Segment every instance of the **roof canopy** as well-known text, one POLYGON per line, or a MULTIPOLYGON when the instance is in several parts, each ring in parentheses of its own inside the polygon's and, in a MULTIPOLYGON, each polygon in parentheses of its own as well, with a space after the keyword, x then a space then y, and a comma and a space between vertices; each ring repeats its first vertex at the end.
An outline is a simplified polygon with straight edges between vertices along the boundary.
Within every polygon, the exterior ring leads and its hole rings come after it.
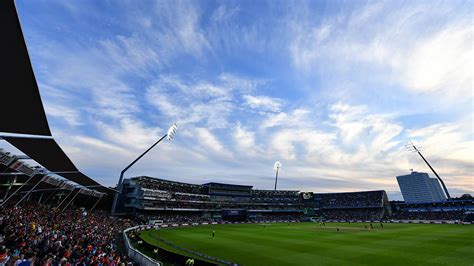
POLYGON ((36 138, 12 137, 1 137, 21 151, 40 164, 47 169, 52 172, 77 172, 78 170, 72 162, 63 151, 59 146, 54 139, 36 138))
POLYGON ((54 139, 48 138, 35 138, 13 137, 1 137, 11 144, 50 171, 59 175, 80 185, 96 190, 104 192, 111 192, 112 190, 104 187, 94 180, 86 175, 80 172, 56 142, 54 139))
POLYGON ((89 177, 84 174, 80 172, 76 172, 78 173, 67 173, 59 174, 65 178, 79 184, 92 189, 98 189, 103 186, 101 185, 89 177))
MULTIPOLYGON (((0 30, 1 34, 0 49, 0 77, 2 110, 6 111, 2 116, 0 124, 0 132, 32 135, 51 136, 51 134, 28 53, 15 5, 14 0, 0 0, 0 30)), ((79 171, 53 138, 40 138, 33 136, 20 137, 2 136, 8 142, 50 171, 58 174, 80 185, 88 187, 98 187, 94 189, 110 193, 112 190, 104 187, 79 171)))
POLYGON ((15 133, 52 136, 51 134, 41 100, 38 88, 31 64, 14 3, 12 0, 3 1, 0 1, 0 30, 1 34, 0 49, 0 72, 1 98, 2 110, 6 111, 2 116, 0 126, 0 132, 15 133))

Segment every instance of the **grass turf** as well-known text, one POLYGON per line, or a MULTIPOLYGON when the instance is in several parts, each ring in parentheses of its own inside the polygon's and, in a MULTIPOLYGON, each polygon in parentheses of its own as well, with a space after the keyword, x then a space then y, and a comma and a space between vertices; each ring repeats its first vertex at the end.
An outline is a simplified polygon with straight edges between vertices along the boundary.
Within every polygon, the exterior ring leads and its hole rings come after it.
POLYGON ((474 265, 474 226, 470 225, 404 224, 384 224, 383 230, 377 222, 372 230, 367 230, 364 223, 327 223, 324 228, 315 223, 273 223, 265 226, 258 224, 237 224, 173 228, 147 231, 142 232, 141 237, 148 242, 172 251, 177 251, 157 240, 157 236, 169 241, 176 245, 222 259, 244 265, 402 265, 474 265), (216 230, 215 238, 211 237, 212 227, 216 230))

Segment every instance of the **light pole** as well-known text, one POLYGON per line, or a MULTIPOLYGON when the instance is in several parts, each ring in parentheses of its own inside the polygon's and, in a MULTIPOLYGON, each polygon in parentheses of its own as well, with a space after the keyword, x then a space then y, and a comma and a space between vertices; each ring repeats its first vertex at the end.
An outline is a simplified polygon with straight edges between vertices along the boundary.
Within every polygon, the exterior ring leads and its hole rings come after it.
POLYGON ((451 197, 443 181, 434 169, 420 152, 421 147, 418 147, 411 141, 410 140, 408 144, 407 142, 406 149, 407 147, 408 151, 417 152, 419 155, 428 166, 435 175, 440 182, 446 195, 448 199, 451 199, 451 197))
POLYGON ((276 172, 275 183, 274 188, 275 192, 277 188, 277 183, 279 170, 282 166, 282 164, 278 161, 277 160, 274 164, 274 168, 276 172))
POLYGON ((122 184, 124 173, 131 167, 147 153, 152 149, 165 138, 166 138, 170 141, 171 141, 176 133, 178 125, 175 123, 168 129, 167 134, 166 134, 157 141, 149 148, 144 152, 125 168, 122 170, 120 176, 119 181, 117 185, 117 190, 118 190, 115 194, 113 203, 111 213, 113 216, 115 214, 116 206, 118 199, 120 193, 122 193, 122 184))

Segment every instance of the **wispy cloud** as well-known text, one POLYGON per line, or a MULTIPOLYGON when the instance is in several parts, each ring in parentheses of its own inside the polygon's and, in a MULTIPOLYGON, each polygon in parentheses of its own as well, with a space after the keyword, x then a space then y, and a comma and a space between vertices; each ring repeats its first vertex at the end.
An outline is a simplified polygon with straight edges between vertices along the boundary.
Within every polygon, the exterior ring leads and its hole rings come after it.
POLYGON ((214 11, 212 15, 212 20, 216 22, 217 23, 222 23, 228 20, 238 13, 240 10, 241 9, 237 6, 233 6, 233 7, 225 5, 219 5, 214 11))
POLYGON ((273 182, 272 164, 276 159, 283 162, 281 188, 321 191, 386 189, 392 193, 398 190, 394 176, 412 169, 430 171, 416 155, 404 151, 404 142, 412 137, 425 145, 425 153, 446 180, 447 186, 459 192, 474 191, 472 180, 474 145, 472 139, 472 89, 473 49, 472 4, 461 1, 439 2, 404 2, 351 3, 343 6, 336 2, 262 3, 258 5, 226 2, 204 4, 192 1, 122 2, 98 4, 94 2, 52 3, 17 1, 34 68, 53 134, 79 167, 101 182, 113 185, 120 170, 163 134, 171 123, 178 122, 180 126, 174 142, 163 142, 130 171, 130 175, 146 174, 189 182, 217 181, 255 185, 260 188, 270 188, 273 182))
POLYGON ((472 22, 466 21, 465 22, 447 26, 430 36, 417 42, 413 48, 409 53, 410 54, 402 64, 396 66, 398 70, 402 75, 402 81, 407 88, 419 91, 432 91, 443 90, 446 96, 452 96, 451 100, 458 100, 463 97, 472 97, 472 92, 474 60, 473 44, 474 42, 474 31, 472 26, 472 22))
POLYGON ((65 121, 68 125, 73 126, 79 126, 83 124, 80 120, 80 116, 78 112, 74 109, 73 109, 68 106, 67 106, 49 104, 45 106, 45 111, 47 115, 53 117, 61 119, 65 121))
POLYGON ((221 128, 227 126, 228 123, 227 118, 233 110, 235 105, 232 101, 232 96, 230 88, 205 82, 189 83, 182 82, 179 78, 173 77, 162 77, 153 85, 147 91, 147 97, 150 104, 155 107, 165 116, 169 119, 173 119, 182 124, 201 124, 211 128, 221 128))
POLYGON ((236 144, 236 151, 241 152, 246 154, 250 157, 259 156, 263 156, 265 155, 263 150, 256 141, 255 133, 246 128, 242 126, 240 122, 235 126, 233 133, 233 137, 236 144))
MULTIPOLYGON (((300 126, 305 123, 309 121, 310 110, 302 108, 298 108, 290 111, 291 112, 280 112, 276 114, 270 114, 261 124, 261 128, 269 128, 279 126, 300 126)), ((310 126, 312 124, 306 123, 306 126, 310 126)))
POLYGON ((268 111, 273 112, 279 112, 281 109, 282 105, 282 101, 279 99, 272 98, 265 96, 259 96, 245 95, 243 96, 246 105, 253 109, 264 112, 268 111))
MULTIPOLYGON (((350 73, 356 71, 361 75, 368 75, 367 79, 385 82, 385 86, 398 85, 403 89, 416 94, 431 92, 434 98, 442 97, 443 104, 457 104, 462 96, 464 104, 472 101, 472 71, 474 58, 472 46, 474 35, 471 16, 472 6, 463 1, 453 1, 451 5, 443 1, 432 5, 425 2, 416 1, 411 4, 401 3, 371 3, 338 13, 319 24, 311 23, 309 18, 304 17, 292 23, 290 29, 296 35, 289 48, 294 65, 300 70, 309 73, 320 72, 327 74, 326 67, 340 75, 354 76, 350 73)), ((426 98, 431 96, 423 94, 426 98)))

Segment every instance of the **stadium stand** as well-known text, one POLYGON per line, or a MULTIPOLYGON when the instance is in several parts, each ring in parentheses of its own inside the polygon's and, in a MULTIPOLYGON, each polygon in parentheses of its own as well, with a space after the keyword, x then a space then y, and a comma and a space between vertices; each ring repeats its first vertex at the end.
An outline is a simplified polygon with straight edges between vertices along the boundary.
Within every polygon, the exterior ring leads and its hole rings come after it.
POLYGON ((378 221, 382 220, 383 214, 380 209, 349 209, 335 209, 325 210, 322 212, 320 217, 324 220, 329 221, 378 221))
MULTIPOLYGON (((251 186, 211 183, 200 185, 177 182, 148 177, 137 177, 125 180, 123 193, 120 199, 121 213, 129 216, 132 220, 108 216, 106 211, 90 211, 92 207, 90 197, 96 192, 81 188, 62 179, 45 175, 37 174, 43 180, 17 208, 14 204, 30 190, 31 184, 21 191, 16 198, 4 206, 0 212, 0 260, 13 262, 23 260, 54 264, 69 263, 103 264, 107 265, 120 262, 133 264, 118 248, 121 239, 119 233, 133 225, 148 224, 152 221, 159 221, 162 226, 176 226, 180 225, 239 222, 248 222, 303 221, 312 218, 322 221, 390 221, 394 222, 419 220, 438 223, 471 221, 474 206, 472 198, 432 203, 419 203, 389 202, 384 190, 340 193, 319 193, 294 191, 254 190, 251 186)), ((30 168, 24 163, 22 170, 3 167, 2 172, 15 174, 1 180, 14 180, 1 186, 2 197, 6 198, 20 184, 30 177, 24 173, 35 171, 41 174, 42 168, 30 168)), ((108 210, 110 206, 106 204, 101 208, 108 210)))
POLYGON ((141 176, 125 180, 124 193, 121 198, 120 212, 127 214, 133 213, 139 214, 143 222, 150 220, 162 220, 166 223, 191 223, 237 221, 253 222, 258 221, 299 221, 311 218, 318 220, 333 221, 384 221, 405 219, 410 220, 465 220, 474 209, 472 199, 433 203, 419 204, 390 203, 385 190, 337 193, 320 193, 277 190, 256 190, 250 186, 216 183, 209 183, 197 185, 141 176))
POLYGON ((162 220, 165 224, 184 223, 223 222, 228 221, 232 222, 241 221, 253 222, 258 221, 301 221, 311 217, 318 220, 333 221, 374 221, 402 219, 453 220, 462 220, 472 209, 472 200, 438 203, 431 203, 427 205, 401 204, 391 204, 384 190, 337 193, 320 193, 277 190, 256 190, 251 186, 216 183, 208 183, 200 185, 172 181, 142 176, 124 180, 124 193, 120 199, 119 207, 122 214, 138 214, 143 222, 150 220, 162 220))
POLYGON ((448 221, 457 220, 464 220, 467 215, 465 211, 458 210, 456 211, 412 211, 402 210, 395 213, 390 217, 394 220, 450 220, 448 221))
POLYGON ((216 183, 208 183, 201 185, 183 183, 143 176, 125 180, 124 187, 124 193, 119 201, 120 213, 139 213, 145 222, 145 216, 150 220, 160 219, 168 223, 190 222, 194 218, 194 222, 251 221, 286 221, 290 220, 299 221, 303 219, 305 212, 309 209, 312 216, 322 219, 331 220, 381 220, 383 216, 389 214, 388 198, 384 190, 376 191, 341 193, 324 193, 318 194, 310 193, 310 197, 303 198, 303 193, 298 191, 270 190, 255 190, 250 186, 216 183))
POLYGON ((97 211, 90 213, 80 209, 61 211, 55 210, 47 206, 29 202, 18 206, 10 206, 1 209, 0 231, 2 235, 3 248, 0 252, 1 263, 15 265, 26 261, 28 265, 75 265, 79 264, 86 265, 117 265, 122 262, 130 264, 125 255, 117 251, 117 240, 120 232, 133 225, 132 220, 109 217, 105 212, 97 211))
POLYGON ((443 221, 466 221, 471 222, 473 217, 474 209, 474 201, 471 197, 466 199, 458 199, 442 202, 413 203, 397 202, 392 202, 392 208, 394 211, 392 215, 387 219, 396 220, 420 220, 443 221))
POLYGON ((375 221, 382 220, 384 216, 389 215, 390 213, 388 198, 384 190, 380 190, 378 191, 352 192, 342 193, 328 193, 314 194, 314 200, 319 208, 315 210, 323 220, 349 221, 366 220, 375 221))
POLYGON ((97 205, 106 194, 74 183, 55 174, 42 167, 30 165, 21 160, 22 156, 17 156, 0 149, 0 265, 58 265, 83 263, 88 265, 101 263, 109 264, 128 261, 123 255, 118 253, 116 249, 117 239, 115 235, 125 228, 130 225, 130 221, 109 217, 102 211, 97 211, 97 206, 102 207, 107 204, 104 200, 101 205, 97 205))

